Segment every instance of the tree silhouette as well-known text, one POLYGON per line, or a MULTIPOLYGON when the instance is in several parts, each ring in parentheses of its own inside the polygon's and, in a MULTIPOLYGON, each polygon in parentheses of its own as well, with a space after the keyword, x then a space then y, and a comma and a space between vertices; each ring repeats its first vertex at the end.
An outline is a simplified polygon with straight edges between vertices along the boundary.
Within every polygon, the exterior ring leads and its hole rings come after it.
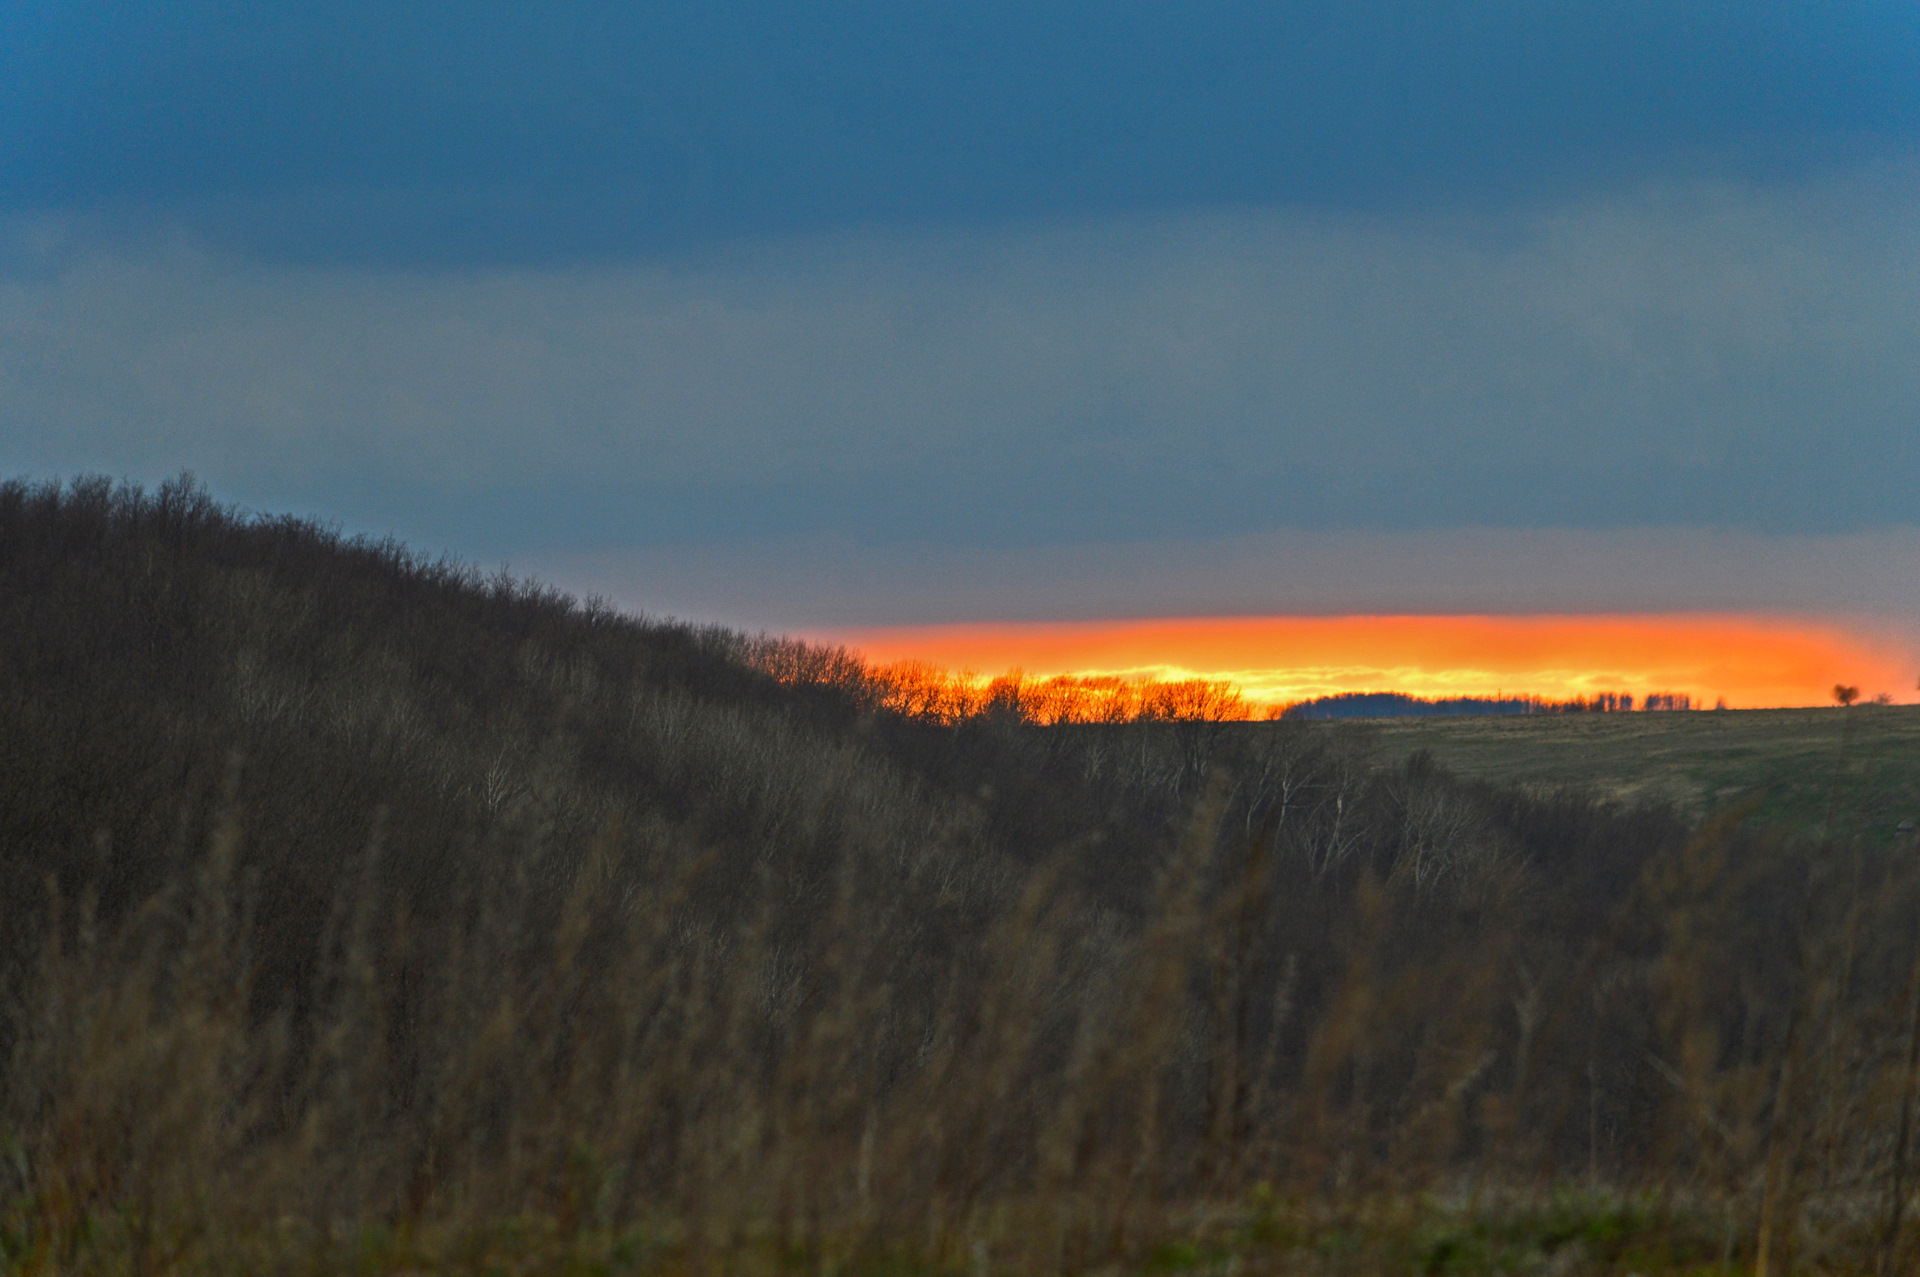
POLYGON ((1833 688, 1832 694, 1836 702, 1842 706, 1849 706, 1860 696, 1860 689, 1856 686, 1841 684, 1836 684, 1833 688))

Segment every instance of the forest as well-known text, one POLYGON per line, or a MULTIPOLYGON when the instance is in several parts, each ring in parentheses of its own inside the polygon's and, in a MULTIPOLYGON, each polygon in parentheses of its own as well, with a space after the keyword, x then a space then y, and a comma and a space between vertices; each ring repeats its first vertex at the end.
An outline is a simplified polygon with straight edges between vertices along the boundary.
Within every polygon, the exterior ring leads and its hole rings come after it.
POLYGON ((103 479, 0 485, 0 1270, 27 1272, 1550 1272, 1912 1271, 1920 1256, 1910 1209, 1920 1017, 1920 872, 1900 849, 1769 829, 1738 807, 1701 819, 1572 787, 1502 787, 1455 777, 1424 754, 1390 762, 1350 725, 1290 718, 1257 726, 1222 684, 1003 683, 974 696, 937 672, 874 668, 849 651, 642 616, 309 521, 224 508, 187 476, 151 490, 103 479))

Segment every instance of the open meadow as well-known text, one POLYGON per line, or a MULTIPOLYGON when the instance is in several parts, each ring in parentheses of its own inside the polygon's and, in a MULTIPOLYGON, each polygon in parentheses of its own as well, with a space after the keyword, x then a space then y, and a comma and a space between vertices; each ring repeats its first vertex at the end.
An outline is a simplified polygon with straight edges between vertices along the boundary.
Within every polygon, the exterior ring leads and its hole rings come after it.
POLYGON ((1920 706, 1865 706, 1829 708, 1512 716, 1414 717, 1364 721, 1351 728, 1372 739, 1383 753, 1396 759, 1426 749, 1438 764, 1465 777, 1526 786, 1588 786, 1622 800, 1670 800, 1695 819, 1751 804, 1750 820, 1813 836, 1856 837, 1885 845, 1920 823, 1920 706))

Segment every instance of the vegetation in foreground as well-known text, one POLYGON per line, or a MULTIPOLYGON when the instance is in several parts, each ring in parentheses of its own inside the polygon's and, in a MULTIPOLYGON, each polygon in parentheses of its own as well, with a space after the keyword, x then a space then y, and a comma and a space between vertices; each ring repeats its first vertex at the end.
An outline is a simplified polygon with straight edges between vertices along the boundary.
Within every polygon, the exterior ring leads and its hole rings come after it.
POLYGON ((153 494, 93 482, 0 488, 0 1258, 11 1271, 1683 1272, 1910 1271, 1919 875, 1901 850, 1843 837, 1807 842, 1570 790, 1506 789, 1371 752, 1370 738, 1320 723, 1232 727, 1174 705, 1121 722, 1039 727, 1005 712, 946 718, 889 708, 884 680, 842 653, 639 619, 292 520, 239 517, 183 481, 153 494))

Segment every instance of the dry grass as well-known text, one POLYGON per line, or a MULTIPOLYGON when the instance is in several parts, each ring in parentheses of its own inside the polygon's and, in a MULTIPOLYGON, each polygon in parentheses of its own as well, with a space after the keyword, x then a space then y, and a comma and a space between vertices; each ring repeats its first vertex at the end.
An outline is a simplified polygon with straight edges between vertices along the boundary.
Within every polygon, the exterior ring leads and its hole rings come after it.
POLYGON ((783 899, 750 893, 722 918, 692 909, 699 859, 615 890, 603 863, 584 866, 556 914, 529 907, 523 880, 480 886, 456 923, 423 928, 374 891, 368 862, 345 879, 305 1010, 257 1007, 239 824, 231 812, 179 880, 108 928, 91 896, 50 902, 37 960, 21 986, 6 1077, 5 1261, 12 1270, 1051 1271, 1201 1267, 1273 1272, 1488 1271, 1901 1271, 1920 1254, 1895 1205, 1909 1195, 1914 1006, 1910 869, 1832 852, 1737 861, 1719 830, 1650 865, 1610 938, 1550 977, 1534 970, 1498 865, 1471 888, 1476 919, 1409 961, 1410 932, 1435 903, 1413 878, 1357 878, 1326 987, 1304 999, 1297 962, 1264 972, 1281 844, 1219 837, 1225 803, 1217 790, 1162 867, 1153 910, 1136 928, 1080 906, 1060 864, 1034 873, 982 935, 918 992, 900 977, 914 923, 860 866, 843 864, 820 916, 797 925, 783 899), (1753 937, 1752 889, 1773 873, 1811 876, 1784 936, 1753 937))
POLYGON ((283 524, 238 522, 190 499, 0 490, 0 940, 0 1265, 15 1272, 1541 1272, 1903 1272, 1920 1262, 1912 1209, 1920 871, 1905 852, 1842 836, 1800 841, 1565 792, 1519 792, 1465 782, 1421 758, 1385 764, 1351 733, 1173 720, 1043 727, 988 717, 934 725, 863 702, 868 672, 826 652, 781 686, 756 670, 753 640, 644 623, 283 524))

